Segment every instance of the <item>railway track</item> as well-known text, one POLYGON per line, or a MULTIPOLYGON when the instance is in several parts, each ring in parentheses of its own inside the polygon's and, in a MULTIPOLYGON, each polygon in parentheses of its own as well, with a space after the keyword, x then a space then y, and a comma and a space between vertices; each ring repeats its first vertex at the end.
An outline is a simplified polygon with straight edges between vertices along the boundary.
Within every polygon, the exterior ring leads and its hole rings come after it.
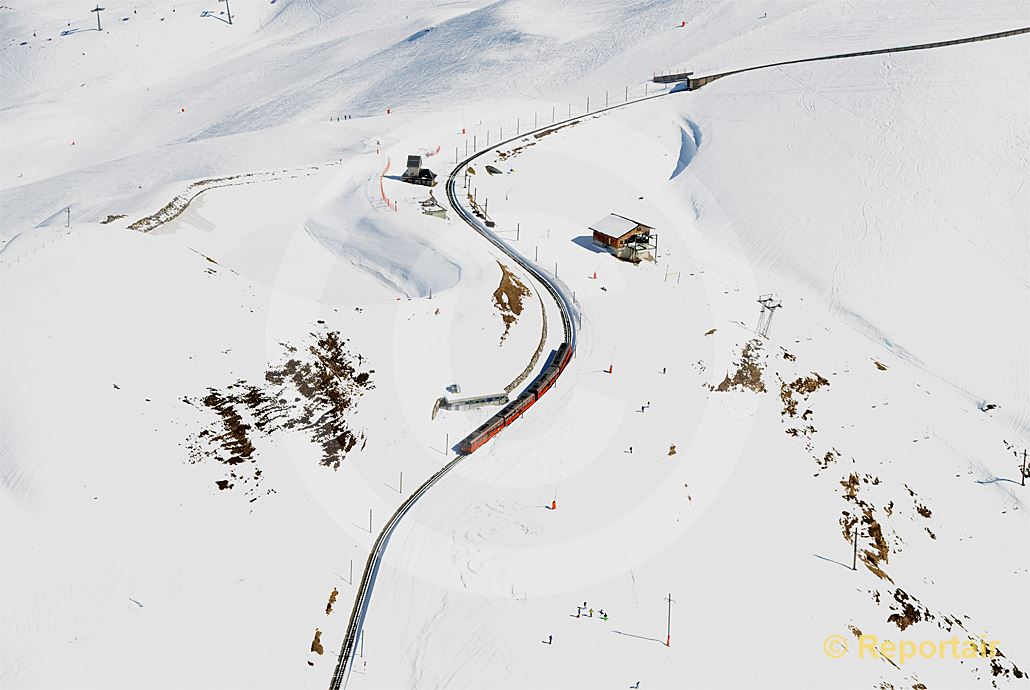
POLYGON ((855 57, 871 56, 937 48, 1010 37, 1030 33, 1030 26, 1017 29, 943 41, 853 52, 790 60, 764 64, 696 77, 690 72, 685 72, 657 75, 651 80, 656 83, 669 83, 686 82, 690 90, 695 90, 722 77, 774 67, 813 62, 844 59, 855 57))
MULTIPOLYGON (((591 116, 669 95, 676 92, 672 90, 613 105, 525 132, 477 152, 456 164, 446 181, 446 191, 449 203, 460 218, 473 229, 529 273, 554 299, 561 313, 565 340, 574 351, 576 342, 576 331, 572 303, 558 282, 517 251, 506 244, 460 203, 456 189, 457 176, 473 161, 502 147, 542 131, 558 129, 582 118, 591 116)), ((388 541, 399 522, 422 496, 467 456, 463 454, 457 456, 437 471, 399 506, 387 522, 375 541, 362 576, 337 664, 329 686, 331 690, 340 690, 350 669, 353 654, 369 604, 372 589, 388 541)), ((652 80, 657 83, 671 84, 689 79, 702 85, 724 76, 768 67, 820 60, 827 60, 921 49, 1006 37, 1030 32, 1030 28, 1021 28, 1016 30, 944 42, 810 58, 756 66, 698 78, 689 73, 658 75, 652 80)))
MULTIPOLYGON (((456 182, 463 170, 477 159, 505 146, 542 131, 560 128, 583 118, 665 96, 671 92, 665 92, 625 102, 563 120, 519 134, 473 154, 455 165, 445 182, 448 201, 457 215, 474 230, 520 266, 540 284, 556 303, 561 315, 564 340, 574 352, 576 341, 576 328, 573 316, 573 302, 556 280, 495 235, 459 201, 456 182)), ((374 543, 362 575, 337 663, 329 686, 329 690, 340 690, 349 674, 354 653, 369 604, 375 580, 388 542, 398 523, 428 490, 468 456, 462 453, 449 461, 405 499, 387 521, 374 543)))

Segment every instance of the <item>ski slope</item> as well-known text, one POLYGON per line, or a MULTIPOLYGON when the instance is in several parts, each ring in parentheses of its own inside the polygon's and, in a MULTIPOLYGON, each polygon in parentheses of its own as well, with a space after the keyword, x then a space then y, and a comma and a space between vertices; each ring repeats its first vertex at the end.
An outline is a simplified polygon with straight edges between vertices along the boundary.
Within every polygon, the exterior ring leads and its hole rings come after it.
POLYGON ((570 114, 579 122, 553 133, 469 178, 505 240, 571 291, 580 317, 578 351, 560 382, 526 417, 453 470, 413 507, 390 538, 347 687, 887 687, 1017 687, 1028 667, 1026 504, 1013 451, 1029 442, 1028 372, 1027 38, 757 71, 594 116, 583 111, 652 93, 651 73, 687 68, 702 73, 821 54, 937 40, 1026 26, 1027 4, 780 2, 361 2, 330 0, 235 6, 231 28, 208 1, 146 2, 104 10, 104 31, 74 2, 0 8, 3 107, 0 111, 0 348, 0 554, 0 680, 9 687, 327 687, 362 567, 381 524, 411 491, 454 457, 447 449, 494 411, 430 414, 451 383, 472 394, 500 391, 527 366, 549 318, 548 348, 560 341, 559 314, 533 291, 508 335, 493 299, 502 264, 509 259, 453 216, 445 221, 419 213, 428 191, 385 177, 381 200, 379 172, 418 151, 442 174, 467 150, 570 114), (346 419, 363 440, 335 470, 319 464, 320 448, 304 430, 252 435, 261 483, 218 489, 228 469, 209 458, 191 463, 191 444, 218 419, 199 403, 207 391, 255 381, 329 331, 376 373, 346 419), (852 627, 883 639, 999 639, 1001 660, 857 659, 852 627), (659 263, 624 264, 594 250, 587 227, 611 211, 641 220, 659 232, 659 263), (718 390, 755 336, 759 294, 773 292, 784 302, 754 358, 764 390, 718 390), (199 180, 251 174, 197 196, 180 216, 144 235, 127 229, 199 180), (829 659, 822 644, 837 633, 853 643, 845 659, 829 659), (850 518, 860 519, 858 570, 851 571, 850 518))

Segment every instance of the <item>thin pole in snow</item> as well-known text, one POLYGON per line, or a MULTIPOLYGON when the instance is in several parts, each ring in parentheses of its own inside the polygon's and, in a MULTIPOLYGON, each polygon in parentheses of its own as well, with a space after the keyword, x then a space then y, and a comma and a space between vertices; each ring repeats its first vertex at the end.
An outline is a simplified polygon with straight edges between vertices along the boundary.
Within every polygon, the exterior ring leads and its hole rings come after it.
POLYGON ((671 604, 675 602, 671 599, 671 592, 666 599, 668 603, 667 630, 666 646, 669 647, 671 640, 671 604))
POLYGON ((588 113, 590 112, 590 100, 589 95, 586 99, 586 108, 585 112, 588 113))
POLYGON ((66 208, 66 228, 70 228, 70 206, 66 208))
POLYGON ((782 307, 782 303, 771 294, 767 294, 760 297, 758 301, 762 306, 762 310, 760 314, 758 333, 768 339, 768 332, 771 322, 772 317, 776 309, 782 307))
POLYGON ((399 482, 399 493, 403 494, 403 471, 400 471, 399 482))
POLYGON ((477 149, 477 145, 476 138, 477 140, 477 135, 474 134, 473 137, 473 151, 476 151, 477 149))
POLYGON ((568 109, 568 117, 571 118, 571 104, 569 104, 568 109))
POLYGON ((554 124, 555 120, 555 106, 552 106, 552 124, 554 124))
POLYGON ((520 223, 517 223, 517 230, 516 241, 518 241, 520 236, 520 223))
POLYGON ((534 261, 537 262, 538 262, 538 251, 539 247, 537 245, 535 248, 535 256, 534 261))
POLYGON ((459 163, 458 162, 458 153, 459 149, 456 145, 455 154, 455 164, 459 163))
POLYGON ((556 278, 558 275, 558 265, 556 261, 555 265, 555 269, 554 273, 556 278))
POLYGON ((101 17, 100 12, 104 10, 105 8, 100 7, 98 3, 95 8, 90 11, 92 12, 96 12, 98 26, 97 30, 102 32, 101 21, 101 17))
POLYGON ((229 5, 229 0, 219 0, 226 3, 226 9, 228 20, 229 25, 232 25, 232 18, 231 11, 229 5))
POLYGON ((372 533, 373 529, 373 515, 372 508, 370 508, 369 513, 369 530, 370 534, 372 533))
POLYGON ((350 567, 349 584, 353 585, 353 559, 351 559, 350 562, 350 567))
POLYGON ((518 136, 520 133, 520 118, 517 118, 516 125, 516 135, 518 136))
POLYGON ((628 102, 628 85, 627 87, 626 85, 625 90, 624 102, 628 102))
POLYGON ((857 553, 859 533, 859 529, 857 525, 854 532, 853 549, 853 561, 852 570, 855 571, 857 570, 857 553))
POLYGON ((1027 455, 1027 451, 1028 450, 1024 449, 1023 454, 1023 461, 1021 475, 1021 486, 1025 486, 1025 481, 1027 474, 1026 469, 1027 455))
POLYGON ((608 105, 609 95, 607 90, 606 89, 605 96, 605 106, 607 109, 608 105))
POLYGON ((537 114, 538 113, 534 112, 534 129, 538 128, 537 127, 537 114))
POLYGON ((364 639, 365 635, 363 627, 360 632, 360 638, 359 636, 360 643, 359 656, 364 658, 363 650, 364 644, 364 639))

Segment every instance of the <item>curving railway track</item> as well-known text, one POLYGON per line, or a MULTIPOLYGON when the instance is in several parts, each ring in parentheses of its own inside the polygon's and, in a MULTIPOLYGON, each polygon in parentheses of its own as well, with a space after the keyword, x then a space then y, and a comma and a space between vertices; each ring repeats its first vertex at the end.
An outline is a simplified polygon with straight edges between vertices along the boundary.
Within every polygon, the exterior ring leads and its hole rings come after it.
MULTIPOLYGON (((576 342, 576 327, 573 315, 572 301, 557 281, 495 235, 459 201, 456 182, 458 177, 469 164, 495 150, 538 132, 560 128, 584 117, 598 114, 667 95, 672 92, 663 92, 608 107, 563 120, 519 134, 475 153, 455 165, 446 182, 447 199, 457 215, 474 230, 523 268, 554 300, 560 311, 565 342, 574 353, 576 342)), ((362 575, 337 663, 329 686, 330 690, 340 690, 349 674, 354 650, 357 644, 375 581, 387 544, 397 525, 420 498, 468 455, 460 454, 443 466, 405 499, 387 521, 374 543, 362 575)))
MULTIPOLYGON (((565 341, 574 352, 576 341, 576 333, 572 302, 556 280, 493 234, 479 219, 460 203, 456 187, 457 176, 473 161, 499 148, 541 131, 558 129, 584 117, 595 115, 668 95, 677 91, 671 90, 586 113, 525 132, 477 152, 455 165, 446 182, 446 191, 449 202, 457 215, 469 226, 519 265, 537 281, 555 301, 561 313, 565 341)), ((389 518, 373 545, 361 579, 336 667, 330 683, 330 690, 340 690, 351 667, 352 657, 368 607, 375 579, 390 537, 400 521, 423 495, 468 455, 460 454, 443 466, 412 493, 389 518)), ((691 73, 659 75, 652 80, 657 83, 671 84, 686 81, 691 90, 723 76, 774 66, 932 48, 1006 37, 1028 33, 1030 28, 1021 28, 1015 30, 943 42, 817 57, 756 66, 702 77, 693 77, 691 73)))

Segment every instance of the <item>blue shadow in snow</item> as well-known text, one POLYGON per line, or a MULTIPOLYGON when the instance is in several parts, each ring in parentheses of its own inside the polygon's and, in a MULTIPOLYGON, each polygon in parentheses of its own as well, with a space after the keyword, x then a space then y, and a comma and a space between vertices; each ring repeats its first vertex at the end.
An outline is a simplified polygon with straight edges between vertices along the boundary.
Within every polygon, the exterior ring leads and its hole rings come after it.
POLYGON ((217 12, 209 10, 205 10, 199 15, 203 18, 208 18, 206 17, 214 18, 228 25, 230 22, 226 19, 219 15, 224 13, 220 11, 217 12))
POLYGON ((818 554, 813 554, 816 558, 836 564, 842 566, 848 570, 852 570, 851 566, 845 564, 835 560, 822 556, 818 554))
POLYGON ((649 641, 654 641, 664 645, 663 641, 657 638, 649 637, 625 632, 617 630, 611 630, 612 633, 644 640, 649 641))
POLYGON ((976 480, 976 483, 981 485, 998 483, 999 482, 1008 482, 1016 484, 1019 484, 1019 482, 1014 482, 1016 481, 1011 479, 1000 477, 994 477, 993 479, 985 480, 976 480))
POLYGON ((415 41, 424 36, 432 31, 432 27, 418 31, 405 39, 403 40, 409 43, 415 41))
POLYGON ((670 177, 670 180, 678 176, 690 163, 697 153, 701 145, 702 136, 699 128, 692 120, 685 120, 686 127, 681 127, 681 146, 679 156, 676 167, 670 177))
POLYGON ((606 253, 607 250, 594 244, 592 236, 580 236, 570 240, 574 243, 595 253, 606 253))

